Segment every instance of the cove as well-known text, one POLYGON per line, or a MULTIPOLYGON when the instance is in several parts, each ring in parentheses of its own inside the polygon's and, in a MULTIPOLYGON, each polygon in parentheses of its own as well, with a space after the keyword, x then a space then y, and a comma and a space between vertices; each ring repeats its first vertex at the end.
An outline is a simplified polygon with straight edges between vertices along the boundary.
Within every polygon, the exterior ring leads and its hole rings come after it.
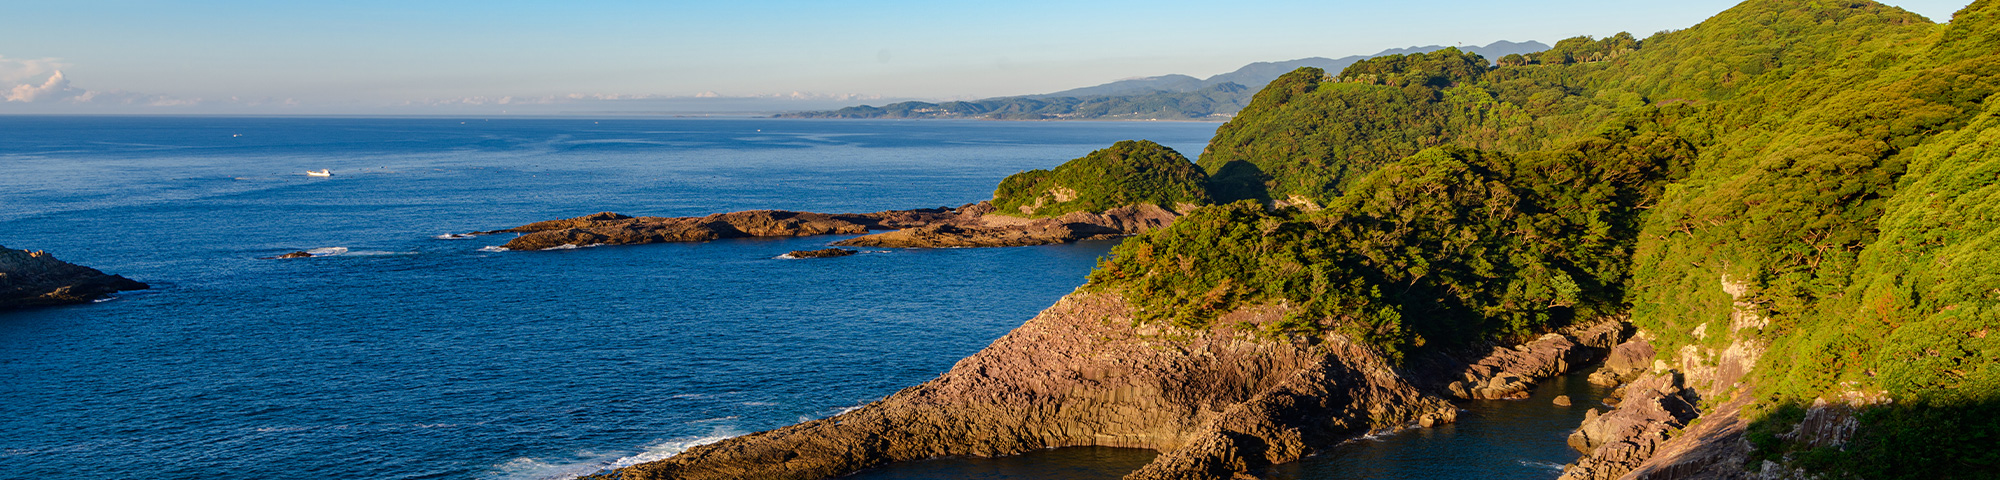
MULTIPOLYGON (((1301 461, 1277 466, 1259 476, 1270 480, 1447 479, 1473 478, 1543 480, 1559 476, 1562 466, 1579 456, 1565 441, 1591 407, 1604 409, 1600 402, 1612 389, 1584 381, 1595 364, 1541 382, 1525 400, 1469 400, 1455 402, 1461 410, 1457 422, 1430 428, 1416 428, 1348 441, 1301 461), (1569 395, 1573 406, 1556 406, 1552 401, 1559 395, 1569 395)), ((1116 480, 1152 460, 1158 454, 1152 450, 1096 447, 1076 447, 1041 451, 1013 457, 987 458, 955 457, 903 463, 865 471, 842 478, 856 480, 1019 480, 1042 479, 1081 480, 1116 480)))

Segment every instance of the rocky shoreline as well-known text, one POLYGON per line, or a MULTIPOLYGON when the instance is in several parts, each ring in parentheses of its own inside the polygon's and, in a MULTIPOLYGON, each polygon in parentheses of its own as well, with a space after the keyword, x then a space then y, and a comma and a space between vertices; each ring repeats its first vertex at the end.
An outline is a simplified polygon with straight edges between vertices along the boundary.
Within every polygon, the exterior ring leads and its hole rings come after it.
POLYGON ((1287 308, 1267 305, 1238 308, 1206 331, 1135 323, 1131 306, 1115 293, 1079 290, 933 380, 840 415, 697 447, 671 458, 600 474, 597 479, 815 479, 833 477, 895 462, 947 456, 1002 456, 1049 448, 1083 446, 1150 448, 1162 453, 1127 480, 1249 478, 1272 465, 1295 461, 1338 442, 1368 434, 1454 422, 1458 411, 1447 398, 1507 398, 1535 383, 1601 357, 1623 337, 1624 323, 1613 320, 1464 358, 1436 354, 1399 369, 1373 350, 1337 334, 1273 338, 1255 328, 1284 318, 1287 308))
POLYGON ((1031 246, 1120 237, 1166 226, 1180 214, 1154 205, 1133 205, 1114 208, 1101 213, 1076 212, 1053 218, 1035 219, 992 214, 995 209, 988 201, 952 207, 851 214, 833 214, 771 210, 756 210, 715 214, 701 217, 633 217, 608 211, 569 219, 538 222, 506 229, 478 232, 474 235, 520 234, 500 247, 516 251, 606 245, 628 245, 680 242, 697 242, 731 238, 870 234, 833 243, 838 246, 909 248, 945 248, 1031 246))
POLYGON ((97 270, 64 262, 43 251, 14 250, 0 245, 0 310, 67 304, 87 303, 120 291, 147 289, 149 285, 116 275, 109 275, 97 270))

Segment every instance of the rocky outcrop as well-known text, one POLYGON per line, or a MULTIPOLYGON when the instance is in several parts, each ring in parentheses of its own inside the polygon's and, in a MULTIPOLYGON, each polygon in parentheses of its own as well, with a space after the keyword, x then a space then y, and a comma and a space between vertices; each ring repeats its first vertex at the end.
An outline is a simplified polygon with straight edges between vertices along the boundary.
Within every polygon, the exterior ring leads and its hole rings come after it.
POLYGON ((119 291, 146 289, 148 285, 116 275, 109 275, 94 269, 64 262, 43 251, 13 250, 0 245, 0 310, 36 306, 68 304, 89 302, 119 291))
MULTIPOLYGON (((1410 385, 1375 352, 1337 335, 1276 339, 1223 326, 1203 331, 1134 324, 1130 307, 1116 294, 1078 291, 939 377, 848 413, 698 447, 674 457, 605 474, 604 479, 820 479, 892 462, 952 455, 997 456, 1065 446, 1147 447, 1164 452, 1128 479, 1212 479, 1237 477, 1273 464, 1297 460, 1319 448, 1356 435, 1454 421, 1455 407, 1410 385)), ((1285 309, 1267 306, 1242 308, 1224 316, 1215 325, 1258 325, 1283 319, 1285 309)))
POLYGON ((1453 380, 1443 388, 1453 396, 1465 399, 1514 399, 1527 398, 1530 390, 1538 380, 1567 373, 1572 367, 1594 361, 1621 336, 1626 327, 1622 320, 1604 320, 1568 335, 1561 333, 1546 334, 1534 341, 1511 348, 1496 346, 1480 358, 1449 377, 1453 380))
POLYGON ((838 242, 834 245, 905 248, 988 247, 1040 245, 1119 237, 1165 226, 1179 214, 1150 204, 1115 208, 1102 213, 1074 212, 1057 218, 1033 219, 992 215, 992 205, 982 202, 954 208, 899 210, 860 214, 831 214, 769 210, 734 212, 698 217, 632 217, 608 211, 569 219, 538 222, 508 229, 474 233, 480 235, 504 233, 522 234, 501 247, 511 250, 538 250, 569 247, 704 241, 727 238, 861 234, 882 230, 895 230, 838 242))
POLYGON ((729 238, 839 234, 858 234, 867 232, 867 225, 848 218, 817 213, 759 210, 718 214, 701 217, 633 217, 607 212, 569 219, 539 222, 504 230, 478 233, 522 233, 502 247, 511 250, 541 250, 566 246, 621 245, 675 242, 693 242, 729 238))
POLYGON ((1655 353, 1650 343, 1643 338, 1635 337, 1631 340, 1620 344, 1612 348, 1600 368, 1588 377, 1588 381, 1594 384, 1614 387, 1634 380, 1649 368, 1654 357, 1655 353))
POLYGON ((1074 212, 1053 218, 1031 219, 993 215, 982 212, 962 217, 953 221, 854 238, 834 243, 845 246, 912 248, 994 247, 1058 244, 1083 240, 1116 238, 1166 226, 1179 214, 1154 205, 1132 205, 1112 209, 1101 213, 1074 212))
POLYGON ((1594 408, 1588 412, 1579 429, 1568 438, 1569 446, 1587 454, 1576 463, 1567 467, 1561 478, 1565 480, 1605 480, 1617 478, 1652 457, 1673 431, 1681 428, 1697 416, 1696 402, 1693 393, 1682 385, 1682 376, 1677 373, 1670 372, 1662 374, 1647 374, 1623 388, 1619 407, 1603 413, 1594 408))
POLYGON ((1617 406, 1601 415, 1593 409, 1568 442, 1586 455, 1565 468, 1562 480, 1635 479, 1652 480, 1699 478, 1703 479, 1796 478, 1800 474, 1772 463, 1757 473, 1743 468, 1752 448, 1745 436, 1749 422, 1742 418, 1742 410, 1757 398, 1755 385, 1743 382, 1766 348, 1757 335, 1769 323, 1749 299, 1747 284, 1723 276, 1720 289, 1735 300, 1729 318, 1694 326, 1688 335, 1703 343, 1682 346, 1670 352, 1656 352, 1651 335, 1643 331, 1613 349, 1603 368, 1590 378, 1597 384, 1628 383, 1605 402, 1617 406), (1702 399, 1728 399, 1716 405, 1703 405, 1702 399), (1724 345, 1720 350, 1704 345, 1724 345))
POLYGON ((780 258, 795 259, 820 258, 827 258, 853 255, 859 253, 855 250, 838 248, 828 248, 824 249, 793 251, 780 256, 780 258))

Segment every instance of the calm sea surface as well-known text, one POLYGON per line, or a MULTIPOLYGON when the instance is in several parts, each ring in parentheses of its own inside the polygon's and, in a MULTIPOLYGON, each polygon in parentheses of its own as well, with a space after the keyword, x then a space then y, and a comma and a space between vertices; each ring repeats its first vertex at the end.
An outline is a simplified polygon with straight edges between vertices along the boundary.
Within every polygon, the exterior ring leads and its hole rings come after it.
MULTIPOLYGON (((840 237, 737 240, 540 252, 485 252, 505 238, 446 240, 437 236, 604 211, 676 216, 760 208, 845 212, 955 205, 985 199, 998 179, 1020 170, 1050 167, 1121 139, 1151 139, 1191 155, 1200 152, 1215 124, 688 119, 0 117, 0 246, 48 250, 61 258, 155 285, 96 304, 0 313, 0 478, 515 479, 563 478, 667 456, 697 443, 828 416, 932 378, 1072 290, 1110 243, 995 249, 893 250, 834 259, 778 260, 785 251, 819 247, 840 237), (335 254, 307 259, 257 260, 298 249, 335 254), (313 179, 302 172, 322 167, 337 176, 313 179)), ((1115 478, 1149 459, 1150 451, 1066 448, 1012 459, 943 459, 866 472, 859 478, 1115 478)), ((1473 423, 1422 434, 1452 448, 1491 455, 1457 463, 1461 468, 1529 468, 1545 479, 1580 408, 1555 433, 1554 450, 1497 451, 1461 441, 1473 423)), ((1338 457, 1376 466, 1410 462, 1357 441, 1354 453, 1322 457, 1280 473, 1291 478, 1455 478, 1417 473, 1354 474, 1338 457)))

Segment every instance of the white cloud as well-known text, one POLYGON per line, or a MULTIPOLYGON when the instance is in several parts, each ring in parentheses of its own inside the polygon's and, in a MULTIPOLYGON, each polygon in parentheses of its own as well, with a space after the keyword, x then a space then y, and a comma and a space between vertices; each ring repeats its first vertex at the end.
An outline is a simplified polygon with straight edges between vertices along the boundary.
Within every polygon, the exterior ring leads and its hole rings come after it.
POLYGON ((29 59, 16 59, 0 56, 0 81, 9 82, 19 82, 34 78, 39 78, 70 65, 53 58, 29 59))
POLYGON ((92 92, 72 87, 61 71, 57 70, 40 85, 30 83, 17 85, 9 91, 5 99, 9 102, 22 102, 26 103, 43 102, 53 102, 73 99, 79 102, 87 102, 93 99, 96 95, 92 92))
MULTIPOLYGON (((0 91, 0 103, 9 102, 48 104, 56 103, 158 107, 183 107, 209 104, 260 105, 281 102, 273 99, 258 99, 246 100, 233 97, 226 101, 214 102, 198 98, 188 98, 156 94, 120 91, 91 90, 73 86, 67 76, 60 70, 52 70, 46 78, 38 82, 32 81, 15 85, 10 89, 0 91)), ((286 104, 295 103, 287 99, 286 104)))

